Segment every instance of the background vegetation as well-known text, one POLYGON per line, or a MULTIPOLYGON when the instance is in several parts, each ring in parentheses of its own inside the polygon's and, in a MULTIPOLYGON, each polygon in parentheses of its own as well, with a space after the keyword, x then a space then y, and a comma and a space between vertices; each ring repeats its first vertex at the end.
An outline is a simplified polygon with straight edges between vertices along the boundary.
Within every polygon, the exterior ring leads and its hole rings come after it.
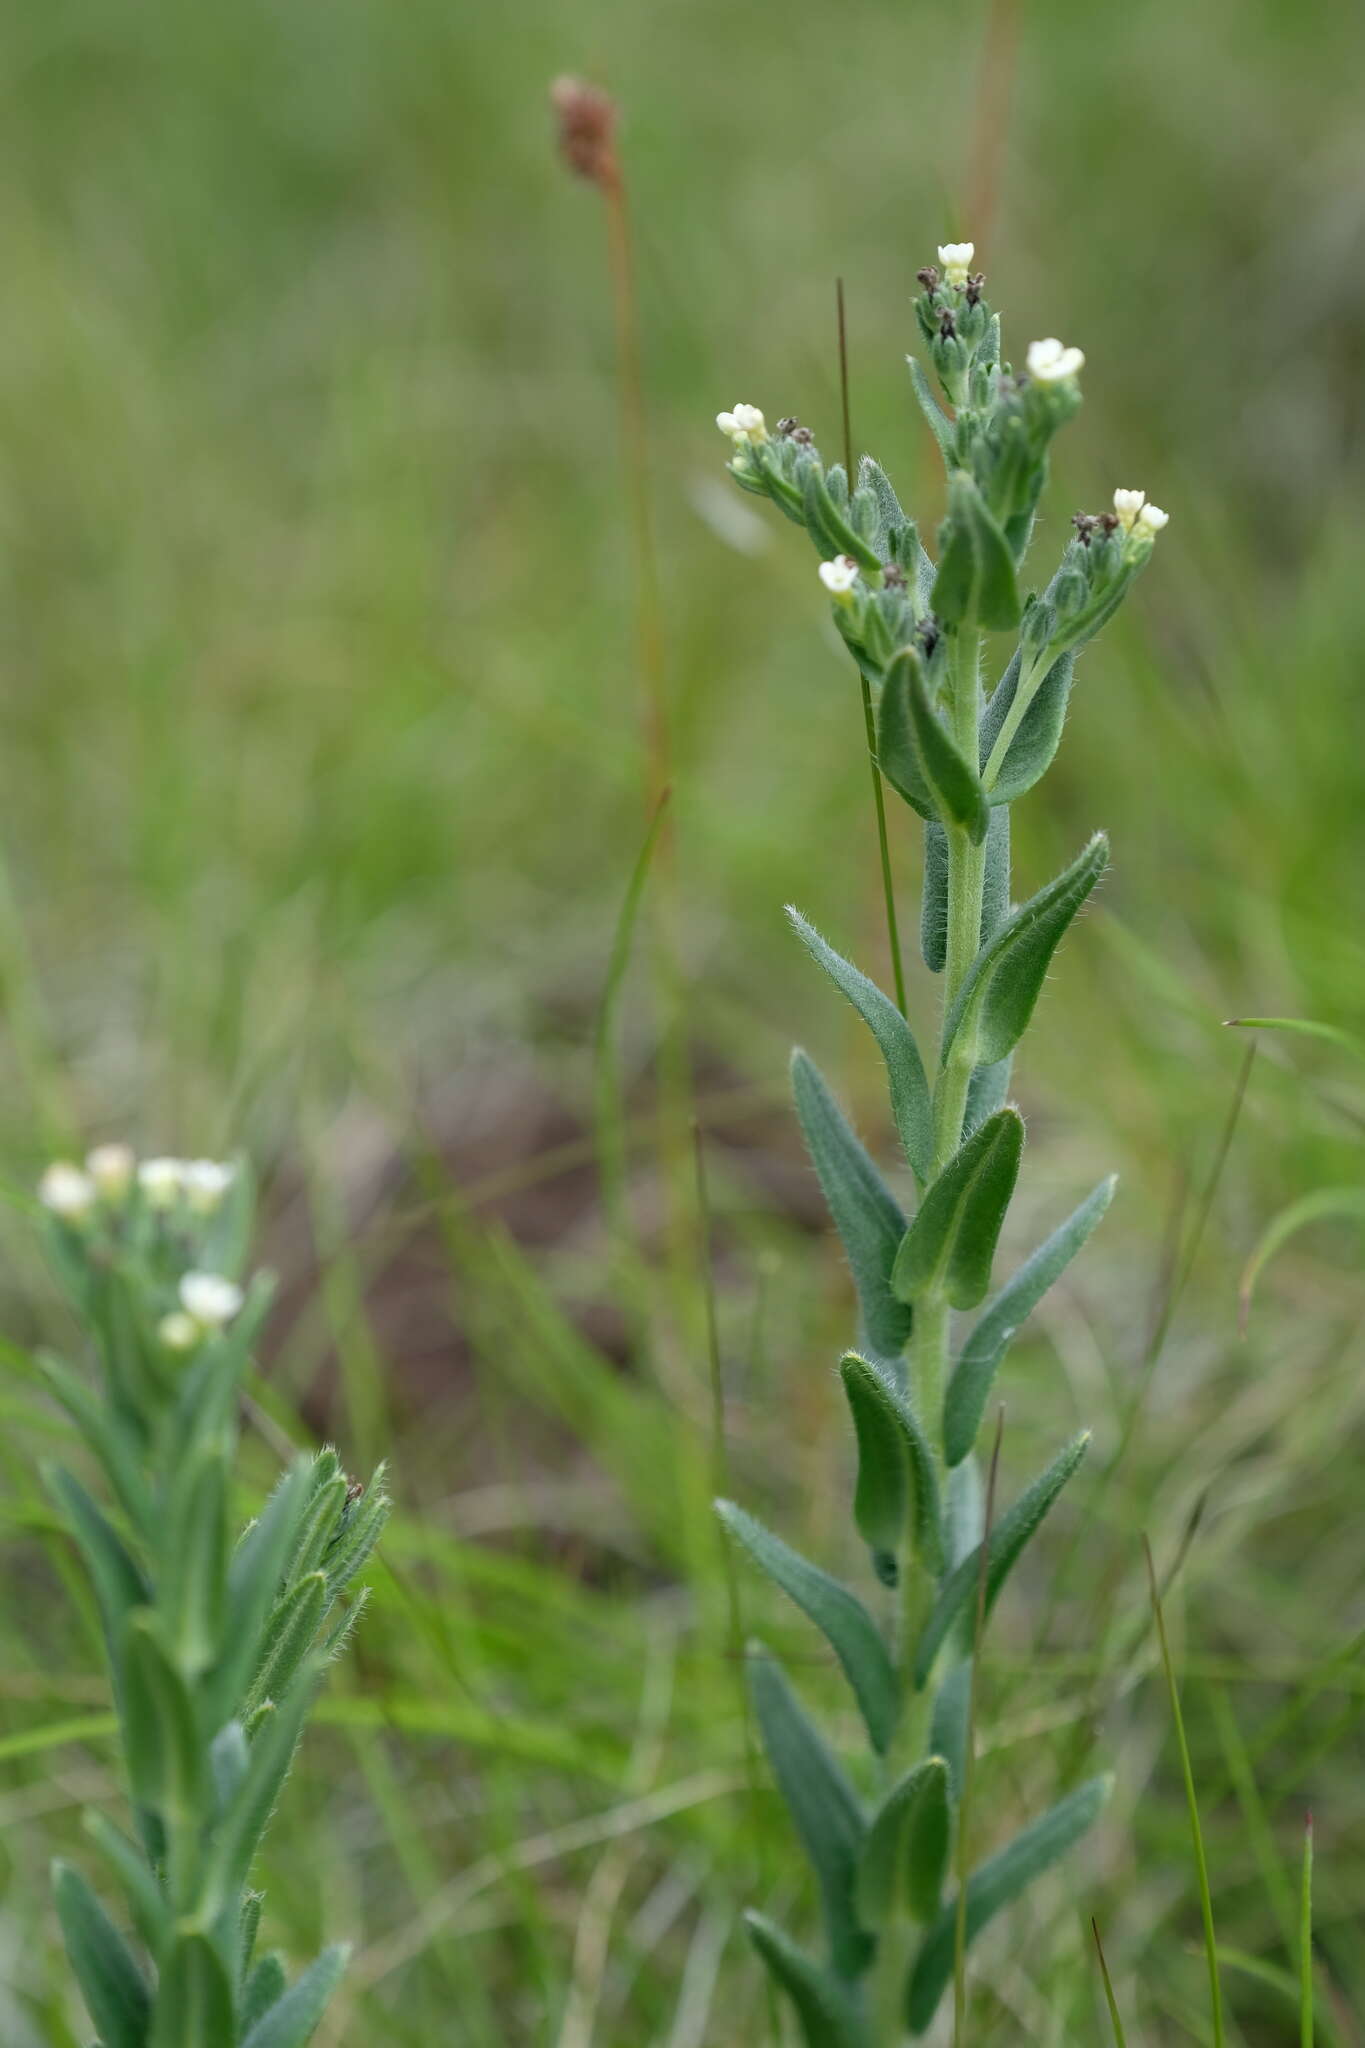
MULTIPOLYGON (((235 7, 8 0, 0 36, 0 788, 0 1143, 16 1190, 52 1151, 115 1133, 154 1149, 249 1148, 266 1177, 270 1258, 284 1281, 254 1434, 262 1487, 284 1439, 331 1435, 357 1467, 392 1446, 401 1508, 358 1661, 331 1694, 268 1849, 269 1917, 298 1953, 345 1927, 359 1948, 326 2041, 693 2048, 764 2041, 770 2014, 735 1915, 754 1896, 799 1923, 810 1893, 776 1799, 748 1777, 722 1557, 706 1505, 714 1475, 700 1237, 684 1161, 656 1172, 654 919, 601 1029, 614 931, 645 830, 631 579, 600 203, 553 159, 544 87, 564 67, 594 71, 620 95, 636 229, 674 749, 674 934, 708 1166, 730 1460, 768 1520, 829 1560, 844 1519, 828 1478, 848 1292, 785 1106, 785 1052, 804 1038, 874 1118, 878 1078, 777 914, 789 897, 872 969, 884 964, 855 681, 821 634, 811 562, 729 492, 713 412, 741 397, 837 436, 831 279, 849 288, 855 427, 923 517, 931 469, 901 371, 914 269, 947 233, 972 234, 1015 342, 1056 331, 1086 347, 1086 406, 1061 457, 1076 505, 1141 483, 1173 514, 1155 566, 1084 677, 1047 795, 1018 811, 1018 886, 1032 886, 1104 822, 1116 865, 1061 965, 1017 1085, 1032 1129, 1021 1233, 1061 1215, 1108 1165, 1123 1173, 1113 1216, 1005 1374, 1007 1487, 1074 1419, 1096 1423, 1098 1453, 993 1626, 982 1697, 986 1826, 1112 1760, 1117 1801, 1085 1857, 976 1951, 979 2040, 1101 2039, 1084 1918, 1099 1915, 1123 2005, 1148 2044, 1208 2039, 1181 1796, 1146 1613, 1140 1531, 1168 1573, 1224 1944, 1235 2041, 1292 2039, 1273 1981, 1292 1953, 1292 1870, 1306 1807, 1316 1813, 1322 2039, 1364 2040, 1365 1692, 1359 1477, 1365 1422, 1358 1235, 1309 1234, 1283 1254, 1241 1341, 1236 1276, 1265 1219, 1310 1186, 1360 1177, 1361 1084, 1329 1048, 1270 1041, 1245 1077, 1227 1015, 1294 1013, 1358 1025, 1364 979, 1361 670, 1362 152, 1355 17, 1327 0, 995 7, 852 0, 841 9, 527 0, 513 15, 426 0, 240 0, 235 7), (609 1222, 593 1154, 625 1106, 628 1200, 609 1222), (993 176, 968 172, 980 133, 999 137, 993 176)), ((0 1398, 5 1655, 0 1673, 0 2033, 16 2048, 80 2044, 43 1874, 84 1800, 115 1797, 89 1615, 33 1475, 51 1424, 15 1349, 0 1398)), ((62 1332, 21 1211, 4 1215, 4 1324, 23 1344, 62 1332)), ((814 1643, 747 1582, 744 1613, 801 1658, 814 1643)))

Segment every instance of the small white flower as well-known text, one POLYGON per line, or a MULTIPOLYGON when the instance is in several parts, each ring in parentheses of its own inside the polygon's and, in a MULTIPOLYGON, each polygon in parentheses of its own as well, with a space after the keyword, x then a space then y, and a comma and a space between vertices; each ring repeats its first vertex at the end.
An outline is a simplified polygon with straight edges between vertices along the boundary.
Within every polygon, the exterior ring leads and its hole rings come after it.
POLYGON ((183 1309, 170 1312, 160 1320, 158 1334, 161 1342, 169 1350, 183 1352, 192 1349, 203 1334, 201 1324, 190 1314, 183 1309))
POLYGON ((136 1166, 135 1154, 130 1146, 120 1143, 111 1143, 94 1148, 88 1153, 85 1164, 87 1172, 102 1197, 112 1200, 120 1199, 130 1186, 136 1166))
POLYGON ((1138 516, 1138 525, 1154 535, 1168 524, 1169 515, 1166 511, 1149 502, 1144 504, 1138 516))
POLYGON ((57 1162, 50 1165, 41 1176, 38 1187, 39 1199, 46 1208, 66 1222, 76 1223, 85 1219, 97 1198, 95 1182, 77 1166, 66 1162, 57 1162))
POLYGON ((183 1308, 200 1328, 211 1330, 220 1329, 233 1319, 243 1305, 242 1289, 224 1276, 193 1271, 182 1276, 178 1292, 183 1308))
POLYGON ((732 411, 723 411, 716 416, 716 423, 721 432, 728 436, 737 450, 749 445, 764 442, 768 439, 764 414, 759 408, 746 404, 737 404, 732 411))
POLYGON ((1118 488, 1113 493, 1113 508, 1124 531, 1131 531, 1146 502, 1146 493, 1139 489, 1126 489, 1118 488))
POLYGON ((200 1159, 184 1163, 182 1179, 190 1208, 200 1214, 210 1214, 218 1207, 235 1177, 235 1167, 230 1163, 222 1163, 206 1159, 200 1159))
POLYGON ((842 555, 819 564, 818 574, 822 583, 831 596, 838 598, 844 597, 852 592, 859 573, 857 561, 846 555, 842 555))
POLYGON ((945 281, 951 285, 960 287, 966 283, 975 253, 975 246, 971 241, 938 246, 938 260, 943 269, 945 281))
POLYGON ((138 1184, 149 1206, 158 1210, 168 1210, 177 1203, 184 1189, 185 1163, 177 1158, 159 1156, 142 1161, 137 1168, 138 1184))
POLYGON ((1029 343, 1026 360, 1028 372, 1037 381, 1043 383, 1055 383, 1074 377, 1084 365, 1085 357, 1079 348, 1065 345, 1054 336, 1029 343))

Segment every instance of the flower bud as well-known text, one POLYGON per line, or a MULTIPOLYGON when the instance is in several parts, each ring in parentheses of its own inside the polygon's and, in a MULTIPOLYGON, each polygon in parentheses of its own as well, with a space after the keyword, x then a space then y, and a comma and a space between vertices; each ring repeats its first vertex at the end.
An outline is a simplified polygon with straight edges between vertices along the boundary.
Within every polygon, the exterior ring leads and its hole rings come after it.
POLYGON ((717 427, 730 438, 737 451, 768 439, 764 414, 759 408, 745 404, 737 404, 732 411, 723 411, 716 416, 717 427))
POLYGON ((165 1348, 177 1352, 186 1352, 193 1348, 203 1334, 201 1324, 188 1312, 182 1309, 170 1312, 162 1318, 158 1326, 158 1337, 165 1348))
POLYGON ((112 1143, 93 1148, 86 1157, 86 1170, 101 1197, 115 1202, 123 1197, 131 1184, 136 1167, 136 1159, 132 1148, 122 1143, 112 1143))
POLYGON ((54 1162, 44 1171, 38 1185, 39 1200, 52 1213, 68 1224, 79 1224, 86 1219, 97 1198, 96 1185, 87 1173, 69 1162, 54 1162))
POLYGON ((232 1320, 240 1310, 244 1298, 241 1288, 225 1277, 208 1273, 193 1271, 184 1275, 180 1282, 179 1293, 183 1308, 202 1330, 219 1330, 232 1320))
POLYGON ((203 1159, 185 1162, 182 1178, 189 1206, 197 1214, 208 1215, 217 1209, 235 1177, 235 1169, 232 1164, 203 1159))
POLYGON ((184 1188, 184 1162, 176 1158, 160 1156, 142 1161, 137 1168, 137 1183, 149 1207, 155 1210, 167 1211, 178 1203, 184 1188))
POLYGON ((937 251, 945 282, 952 286, 960 288, 966 285, 975 252, 975 245, 969 242, 940 245, 937 251))

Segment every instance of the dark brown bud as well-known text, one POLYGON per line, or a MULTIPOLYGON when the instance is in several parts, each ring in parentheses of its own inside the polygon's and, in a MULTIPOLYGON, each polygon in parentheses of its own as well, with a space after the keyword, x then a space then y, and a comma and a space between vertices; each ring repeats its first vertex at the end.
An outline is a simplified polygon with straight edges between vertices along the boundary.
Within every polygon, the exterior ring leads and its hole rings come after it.
POLYGON ((789 437, 795 444, 803 446, 812 445, 814 439, 812 431, 806 427, 798 425, 792 427, 789 437))
POLYGON ((940 315, 939 330, 940 337, 944 339, 955 338, 957 331, 954 317, 950 308, 945 307, 940 315))
POLYGON ((982 296, 985 280, 984 273, 978 273, 973 275, 969 275, 966 282, 965 296, 967 305, 976 305, 982 296))
POLYGON ((939 283, 939 272, 935 266, 926 266, 917 272, 917 279, 930 294, 935 293, 939 283))
POLYGON ((884 586, 890 589, 901 590, 906 587, 906 579, 904 571, 900 564, 894 561, 883 564, 883 574, 884 586))
POLYGON ((558 143, 562 155, 570 170, 605 189, 616 184, 619 174, 615 148, 616 104, 606 92, 583 81, 566 75, 554 81, 550 90, 551 105, 558 119, 558 143))
POLYGON ((785 416, 777 422, 775 432, 779 435, 785 437, 792 436, 800 424, 796 416, 785 416))

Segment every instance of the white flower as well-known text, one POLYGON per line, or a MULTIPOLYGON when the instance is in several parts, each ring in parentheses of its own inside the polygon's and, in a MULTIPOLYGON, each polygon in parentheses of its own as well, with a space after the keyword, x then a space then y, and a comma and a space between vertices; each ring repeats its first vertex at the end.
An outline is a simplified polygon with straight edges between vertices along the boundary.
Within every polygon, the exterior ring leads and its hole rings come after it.
POLYGON ((242 1289, 225 1277, 193 1270, 182 1277, 178 1288, 182 1307, 201 1329, 220 1329, 233 1319, 243 1305, 242 1289))
POLYGON ((126 1192, 132 1180, 136 1165, 135 1155, 131 1147, 122 1143, 111 1143, 94 1148, 88 1153, 85 1164, 87 1172, 102 1197, 113 1200, 121 1198, 126 1192))
POLYGON ((235 1167, 230 1163, 221 1163, 206 1158, 183 1163, 182 1180, 190 1208, 200 1214, 211 1214, 219 1205, 235 1177, 235 1167))
POLYGON ((177 1158, 159 1156, 142 1161, 137 1168, 138 1184, 149 1206, 154 1209, 167 1210, 176 1204, 184 1189, 185 1163, 177 1158))
POLYGON ((75 1223, 84 1220, 96 1200, 97 1190, 94 1181, 78 1167, 65 1161, 50 1164, 41 1177, 38 1187, 39 1199, 45 1207, 65 1221, 75 1223))
POLYGON ((1118 488, 1113 493, 1113 508, 1124 531, 1131 531, 1146 502, 1146 493, 1139 489, 1126 489, 1118 488))
POLYGON ((945 281, 952 286, 961 286, 966 283, 972 261, 975 255, 975 246, 971 241, 938 246, 938 258, 944 272, 945 281))
POLYGON ((1169 515, 1166 511, 1149 502, 1144 504, 1138 516, 1138 525, 1154 535, 1168 524, 1169 515))
POLYGON ((721 432, 728 436, 738 451, 748 445, 764 442, 768 439, 764 414, 759 408, 746 404, 737 404, 732 411, 723 411, 716 416, 716 423, 721 432))
POLYGON ((184 1309, 170 1312, 160 1320, 157 1333, 163 1345, 169 1350, 182 1352, 190 1350, 199 1340, 202 1334, 201 1324, 184 1309))
POLYGON ((1029 343, 1026 360, 1029 374, 1036 380, 1043 383, 1055 383, 1074 377, 1084 365, 1085 357, 1080 348, 1064 346, 1055 336, 1029 343))
POLYGON ((852 591, 859 573, 858 565, 854 559, 845 554, 819 564, 818 575, 827 592, 835 598, 845 597, 852 591))

